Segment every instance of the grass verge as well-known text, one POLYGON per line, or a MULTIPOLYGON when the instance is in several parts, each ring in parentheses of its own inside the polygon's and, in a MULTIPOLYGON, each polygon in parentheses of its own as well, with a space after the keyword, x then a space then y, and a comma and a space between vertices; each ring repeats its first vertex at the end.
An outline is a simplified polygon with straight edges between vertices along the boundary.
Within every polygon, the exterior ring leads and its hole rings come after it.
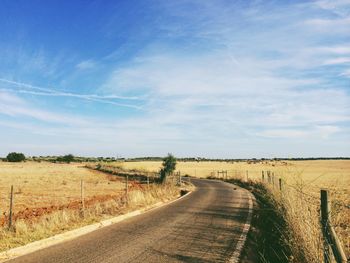
POLYGON ((294 214, 301 211, 291 210, 291 201, 287 196, 283 196, 278 192, 259 182, 250 181, 246 182, 239 179, 231 179, 226 182, 232 183, 249 190, 253 193, 259 206, 255 210, 252 222, 253 230, 249 233, 248 238, 252 240, 259 254, 258 258, 259 262, 267 263, 268 262, 284 263, 297 262, 322 262, 319 253, 320 237, 316 234, 319 229, 314 229, 318 226, 311 226, 307 229, 303 228, 304 222, 299 221, 300 217, 294 214))

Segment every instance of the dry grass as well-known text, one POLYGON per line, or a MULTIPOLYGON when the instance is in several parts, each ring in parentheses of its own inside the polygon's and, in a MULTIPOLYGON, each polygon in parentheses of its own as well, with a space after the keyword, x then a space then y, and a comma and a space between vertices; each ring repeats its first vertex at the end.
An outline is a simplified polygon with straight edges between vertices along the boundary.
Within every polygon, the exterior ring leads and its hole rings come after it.
POLYGON ((154 204, 160 201, 165 201, 173 199, 179 196, 179 188, 169 184, 164 185, 151 185, 146 189, 133 191, 129 193, 129 201, 127 204, 125 198, 117 198, 100 203, 97 203, 85 209, 84 215, 83 217, 81 211, 74 209, 66 209, 47 214, 34 221, 22 220, 16 221, 14 229, 10 231, 5 228, 0 228, 0 251, 2 251, 19 246, 57 234, 106 219, 116 215, 123 214, 141 207, 143 207, 154 204))
POLYGON ((124 188, 124 184, 120 180, 115 181, 111 180, 108 176, 91 170, 85 169, 82 165, 72 164, 56 164, 45 162, 38 163, 34 162, 14 163, 0 162, 0 207, 1 215, 9 209, 9 200, 10 186, 14 185, 14 212, 16 213, 28 208, 45 207, 49 207, 53 205, 61 205, 66 204, 75 200, 80 200, 80 181, 84 181, 85 196, 87 199, 102 195, 116 196, 124 188))
POLYGON ((0 249, 2 251, 50 236, 104 219, 159 202, 176 198, 180 193, 179 187, 169 184, 144 186, 130 180, 128 200, 125 196, 125 178, 85 168, 85 164, 57 164, 45 162, 38 163, 34 162, 14 163, 0 162, 0 249), (13 228, 9 230, 7 226, 9 210, 10 185, 14 185, 14 221, 13 228), (81 209, 81 180, 84 180, 85 208, 83 215, 81 209))
MULTIPOLYGON (((130 193, 130 208, 126 208, 120 199, 120 193, 124 187, 123 182, 108 175, 82 168, 82 165, 72 164, 63 164, 39 163, 30 162, 17 164, 5 163, 0 163, 0 208, 2 219, 4 211, 8 211, 8 197, 10 185, 14 185, 15 193, 15 212, 32 207, 43 207, 70 202, 80 199, 80 180, 83 179, 85 183, 85 193, 87 198, 93 198, 100 195, 107 195, 112 198, 97 203, 93 203, 87 208, 86 217, 82 219, 78 210, 65 209, 48 214, 35 221, 16 221, 16 232, 0 231, 0 250, 20 245, 70 229, 96 221, 109 216, 124 212, 128 209, 146 205, 176 194, 176 190, 162 188, 139 192, 135 191, 130 193)), ((227 170, 229 178, 241 178, 246 179, 246 170, 250 179, 261 180, 261 170, 269 170, 274 172, 276 177, 281 177, 289 186, 284 188, 283 195, 277 190, 272 188, 277 199, 285 204, 288 209, 287 220, 297 239, 293 244, 306 245, 316 260, 320 257, 321 244, 319 222, 319 188, 328 188, 331 192, 333 207, 332 219, 337 232, 340 237, 347 254, 350 255, 350 210, 336 203, 350 205, 350 161, 289 161, 287 162, 272 162, 256 163, 236 162, 232 163, 224 162, 179 162, 176 169, 182 173, 203 178, 217 174, 216 170, 227 170)), ((120 162, 110 164, 120 166, 126 169, 134 169, 146 171, 157 171, 161 166, 161 162, 120 162)))
MULTIPOLYGON (((217 176, 217 170, 227 170, 229 178, 240 178, 246 180, 246 173, 248 170, 248 177, 252 180, 261 180, 261 173, 268 170, 274 172, 277 184, 278 178, 282 178, 287 185, 284 185, 283 197, 279 191, 274 194, 285 204, 288 209, 288 222, 297 235, 300 242, 307 245, 309 250, 313 251, 315 258, 320 256, 321 241, 320 236, 319 213, 319 203, 320 189, 325 188, 330 189, 332 204, 332 217, 333 223, 348 256, 350 255, 350 209, 345 207, 350 205, 350 160, 318 160, 314 161, 289 161, 285 162, 277 161, 262 162, 257 163, 237 162, 179 162, 176 169, 183 174, 188 174, 192 176, 204 178, 210 176, 217 176)), ((154 171, 160 168, 162 162, 126 162, 121 165, 128 169, 134 169, 141 168, 145 170, 154 171)))

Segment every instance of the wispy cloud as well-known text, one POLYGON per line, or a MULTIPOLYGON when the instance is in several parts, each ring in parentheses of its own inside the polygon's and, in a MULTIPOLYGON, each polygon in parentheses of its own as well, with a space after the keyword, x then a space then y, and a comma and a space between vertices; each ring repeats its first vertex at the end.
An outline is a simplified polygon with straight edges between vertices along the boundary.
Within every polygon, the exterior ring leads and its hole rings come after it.
MULTIPOLYGON (((72 148, 103 155, 119 152, 132 155, 159 155, 170 151, 182 155, 202 155, 219 157, 236 156, 250 157, 256 154, 267 156, 292 154, 302 156, 307 154, 320 155, 325 152, 349 155, 350 99, 348 82, 349 78, 350 33, 349 0, 322 0, 304 2, 282 1, 225 2, 219 1, 157 1, 146 8, 151 19, 131 27, 115 49, 89 53, 89 58, 79 53, 69 64, 70 68, 59 79, 32 80, 27 76, 4 74, 0 82, 0 113, 7 117, 0 121, 0 126, 39 134, 35 141, 41 142, 41 136, 46 136, 49 145, 52 138, 61 141, 66 150, 72 148), (33 96, 35 102, 40 102, 39 96, 57 104, 50 111, 44 102, 37 105, 30 102, 33 96), (76 107, 69 108, 77 115, 57 110, 71 104, 73 100, 76 107), (56 88, 48 87, 48 83, 57 83, 56 88), (86 109, 91 110, 93 117, 89 118, 86 109), (45 83, 40 86, 31 85, 26 83, 45 83), (26 84, 12 80, 23 79, 26 84), (110 107, 101 104, 111 104, 119 107, 110 107)), ((36 57, 36 68, 44 70, 48 60, 44 55, 36 57)), ((104 46, 113 46, 114 42, 106 42, 104 46)), ((114 28, 113 19, 109 26, 114 28)))
POLYGON ((350 69, 348 69, 344 71, 340 74, 340 76, 349 77, 350 79, 350 69))
POLYGON ((340 131, 340 128, 336 126, 315 126, 312 130, 308 129, 297 128, 295 129, 276 129, 266 130, 257 134, 259 136, 274 138, 293 138, 304 139, 311 138, 315 136, 325 139, 339 131, 340 131))
POLYGON ((350 54, 350 43, 349 45, 339 46, 334 46, 322 47, 316 48, 316 51, 320 51, 322 53, 329 53, 333 54, 342 55, 350 54))
MULTIPOLYGON (((236 26, 237 21, 230 8, 227 16, 217 10, 225 7, 216 4, 212 10, 212 5, 200 4, 201 11, 199 19, 191 20, 189 14, 182 12, 171 5, 174 15, 177 11, 183 20, 189 20, 188 31, 171 26, 165 29, 171 31, 171 37, 177 37, 181 34, 190 37, 194 35, 193 43, 201 43, 202 39, 208 40, 208 49, 191 53, 158 44, 148 47, 138 57, 121 67, 117 67, 106 82, 105 87, 111 91, 116 89, 120 91, 149 92, 152 96, 147 108, 153 119, 166 115, 169 122, 159 122, 160 126, 186 127, 187 133, 196 134, 201 138, 213 140, 217 137, 226 138, 230 133, 241 138, 250 138, 255 135, 272 138, 329 139, 344 131, 343 126, 350 121, 350 98, 343 86, 329 84, 329 80, 322 75, 306 74, 304 72, 324 72, 322 67, 348 63, 347 55, 350 51, 348 43, 335 43, 331 45, 315 44, 315 39, 327 38, 327 33, 311 32, 300 21, 317 26, 324 23, 330 26, 338 26, 348 22, 345 18, 334 20, 322 18, 311 20, 300 11, 301 17, 290 16, 290 8, 299 8, 298 6, 275 10, 274 16, 268 16, 262 6, 254 6, 254 11, 235 15, 243 16, 240 23, 252 27, 250 23, 264 17, 260 21, 270 27, 260 32, 253 27, 253 33, 241 26, 240 30, 236 26), (284 18, 284 26, 269 23, 284 18), (221 13, 220 18, 214 13, 221 13), (222 48, 209 48, 213 46, 222 48)), ((345 29, 336 33, 342 35, 348 29, 345 29)), ((339 67, 338 74, 343 71, 339 67)))
POLYGON ((331 60, 326 60, 324 63, 324 65, 330 65, 345 64, 350 63, 350 57, 337 57, 339 58, 329 59, 331 60))
POLYGON ((96 67, 96 62, 92 60, 85 60, 80 62, 75 66, 80 70, 85 70, 92 69, 96 67))
POLYGON ((117 102, 112 100, 142 101, 142 98, 134 96, 127 97, 129 96, 108 95, 88 94, 78 94, 67 92, 63 92, 50 88, 46 88, 35 86, 28 84, 9 80, 0 78, 0 82, 8 83, 17 87, 24 88, 26 89, 18 89, 0 88, 1 90, 9 92, 14 92, 18 93, 35 95, 40 96, 63 97, 70 97, 85 100, 92 101, 124 107, 139 109, 142 107, 138 105, 117 102))
POLYGON ((2 114, 15 117, 20 116, 29 117, 37 120, 56 123, 67 124, 71 125, 74 124, 80 124, 85 123, 78 117, 69 117, 66 115, 51 112, 39 109, 29 104, 24 100, 18 97, 3 91, 0 91, 0 114, 2 114))

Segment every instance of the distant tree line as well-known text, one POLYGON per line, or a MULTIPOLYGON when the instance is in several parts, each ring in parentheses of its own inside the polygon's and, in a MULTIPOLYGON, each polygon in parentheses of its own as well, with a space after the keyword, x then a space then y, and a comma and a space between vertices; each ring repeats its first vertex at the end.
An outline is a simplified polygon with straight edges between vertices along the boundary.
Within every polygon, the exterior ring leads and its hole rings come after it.
MULTIPOLYGON (((88 157, 74 156, 71 154, 60 156, 38 156, 26 157, 23 153, 11 152, 4 158, 0 158, 1 160, 11 162, 19 162, 27 160, 40 162, 42 161, 63 163, 78 162, 110 162, 123 161, 127 162, 150 161, 157 161, 162 162, 164 159, 164 157, 151 156, 147 157, 126 158, 106 157, 88 157)), ((214 158, 192 157, 185 157, 183 158, 177 158, 177 161, 184 162, 200 162, 204 161, 209 162, 245 162, 254 163, 270 161, 296 161, 319 160, 350 160, 350 157, 315 157, 293 158, 252 158, 248 159, 236 158, 228 158, 224 159, 214 158)))

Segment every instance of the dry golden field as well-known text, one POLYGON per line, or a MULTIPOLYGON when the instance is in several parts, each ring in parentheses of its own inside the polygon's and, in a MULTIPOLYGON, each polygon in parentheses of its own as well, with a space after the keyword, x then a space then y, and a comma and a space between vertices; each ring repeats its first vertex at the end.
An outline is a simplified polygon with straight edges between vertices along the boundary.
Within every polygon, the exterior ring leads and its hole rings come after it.
MULTIPOLYGON (((277 177, 283 178, 286 183, 295 186, 302 186, 318 198, 320 188, 327 188, 331 191, 334 198, 339 199, 348 204, 350 203, 350 160, 318 160, 314 161, 277 161, 253 163, 241 162, 178 162, 177 169, 183 175, 187 174, 192 176, 205 178, 213 175, 217 176, 217 171, 226 170, 229 177, 240 177, 245 179, 248 171, 248 179, 261 179, 262 171, 273 171, 277 177)), ((125 162, 116 164, 128 169, 141 169, 151 171, 155 171, 159 170, 161 166, 161 162, 125 162)))
MULTIPOLYGON (((322 245, 318 223, 319 197, 319 192, 322 187, 330 190, 333 210, 332 216, 334 224, 348 256, 350 252, 350 209, 345 207, 350 205, 350 161, 326 160, 328 161, 287 161, 255 163, 239 162, 178 162, 177 169, 183 175, 187 174, 196 177, 217 176, 217 171, 226 170, 229 178, 240 178, 246 180, 248 173, 248 178, 252 180, 261 180, 261 171, 273 171, 276 179, 283 178, 285 191, 284 200, 288 203, 290 220, 295 228, 299 230, 301 237, 308 246, 319 250, 322 245)), ((16 218, 17 236, 22 224, 25 229, 38 228, 23 223, 22 219, 37 217, 36 212, 45 214, 60 210, 51 216, 55 218, 57 214, 62 215, 66 213, 67 204, 79 205, 81 192, 80 183, 84 181, 85 200, 96 201, 92 204, 108 202, 114 197, 123 194, 124 186, 123 179, 84 168, 84 164, 56 164, 45 162, 39 163, 35 162, 15 163, 0 162, 0 223, 4 223, 5 215, 8 215, 10 186, 14 185, 14 214, 22 214, 22 217, 16 218), (57 209, 57 206, 64 206, 64 210, 57 209)), ((48 231, 46 224, 43 233, 39 235, 24 233, 23 235, 31 238, 23 238, 20 242, 13 237, 11 233, 2 232, 3 240, 8 239, 5 243, 0 243, 0 250, 42 238, 63 230, 52 226, 52 230, 48 231)), ((149 171, 159 171, 162 162, 148 162, 117 162, 107 164, 123 167, 121 168, 149 171)), ((68 213, 75 213, 70 221, 75 222, 76 226, 87 223, 81 222, 75 211, 68 213)), ((91 207, 92 218, 98 219, 99 208, 91 207)), ((153 199, 148 197, 144 201, 151 200, 155 202, 157 198, 153 199)), ((74 227, 73 223, 68 228, 74 227)), ((36 232, 31 230, 30 233, 36 232)))
POLYGON ((47 208, 67 204, 81 199, 81 179, 84 183, 84 194, 86 199, 99 198, 104 198, 117 195, 124 187, 123 181, 117 180, 110 180, 109 176, 85 168, 80 164, 56 164, 45 162, 38 163, 36 162, 14 163, 0 162, 0 210, 1 212, 0 223, 4 213, 8 214, 10 189, 12 184, 14 188, 14 213, 30 208, 47 208))
MULTIPOLYGON (((177 169, 183 175, 187 174, 192 176, 199 177, 217 176, 217 171, 226 170, 229 178, 238 178, 246 180, 247 176, 251 180, 261 180, 262 176, 262 171, 270 171, 274 173, 276 182, 275 189, 278 189, 277 183, 279 178, 282 178, 284 183, 283 200, 287 201, 290 212, 291 224, 294 224, 293 228, 299 229, 301 237, 307 245, 319 251, 322 244, 320 237, 319 219, 320 195, 320 189, 325 188, 330 190, 332 206, 332 217, 333 223, 348 256, 350 255, 350 160, 316 160, 314 161, 272 161, 255 163, 239 162, 178 162, 177 169)), ((142 169, 150 171, 160 170, 161 162, 125 162, 116 164, 122 166, 127 169, 142 169)))
POLYGON ((14 163, 0 162, 0 251, 19 246, 82 226, 100 221, 104 219, 163 201, 172 200, 180 195, 180 188, 172 184, 160 185, 154 184, 144 187, 130 180, 129 185, 128 202, 125 201, 125 182, 123 177, 103 173, 85 168, 83 164, 58 164, 46 162, 39 163, 35 162, 14 163), (9 211, 9 197, 11 184, 14 188, 14 196, 13 225, 11 229, 7 227, 9 211), (85 208, 83 214, 81 208, 81 179, 84 183, 85 208))

